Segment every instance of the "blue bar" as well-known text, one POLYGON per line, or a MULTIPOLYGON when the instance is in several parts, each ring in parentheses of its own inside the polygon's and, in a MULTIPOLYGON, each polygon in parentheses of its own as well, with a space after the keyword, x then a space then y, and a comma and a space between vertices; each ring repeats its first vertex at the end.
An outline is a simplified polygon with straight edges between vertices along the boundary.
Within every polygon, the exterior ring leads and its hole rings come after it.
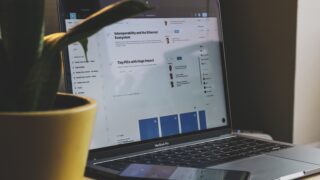
POLYGON ((207 129, 206 118, 206 116, 205 111, 199 111, 199 115, 200 125, 200 130, 202 130, 207 129))
POLYGON ((151 119, 147 119, 139 120, 139 122, 140 136, 141 140, 146 140, 150 139, 159 138, 159 132, 158 123, 158 119, 156 118, 149 118, 151 119))
POLYGON ((178 115, 171 115, 170 116, 166 116, 160 117, 161 130, 163 138, 165 136, 167 136, 179 134, 178 115))
POLYGON ((189 112, 191 113, 186 113, 180 114, 181 125, 182 133, 184 133, 196 131, 198 130, 197 116, 197 112, 189 112))

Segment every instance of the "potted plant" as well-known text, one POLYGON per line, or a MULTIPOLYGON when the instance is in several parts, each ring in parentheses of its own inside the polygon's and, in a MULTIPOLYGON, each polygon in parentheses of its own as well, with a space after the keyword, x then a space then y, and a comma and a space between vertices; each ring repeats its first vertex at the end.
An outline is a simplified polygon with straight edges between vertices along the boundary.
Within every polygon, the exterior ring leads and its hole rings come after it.
POLYGON ((0 155, 0 179, 77 179, 82 179, 89 145, 95 112, 95 102, 87 98, 64 94, 57 94, 62 67, 61 59, 59 52, 69 44, 79 41, 85 50, 87 46, 87 38, 97 32, 103 27, 148 9, 146 5, 140 2, 127 0, 116 3, 105 8, 90 16, 81 23, 66 33, 57 33, 43 37, 44 0, 0 0, 0 80, 1 84, 0 91, 0 142, 1 146, 0 155))

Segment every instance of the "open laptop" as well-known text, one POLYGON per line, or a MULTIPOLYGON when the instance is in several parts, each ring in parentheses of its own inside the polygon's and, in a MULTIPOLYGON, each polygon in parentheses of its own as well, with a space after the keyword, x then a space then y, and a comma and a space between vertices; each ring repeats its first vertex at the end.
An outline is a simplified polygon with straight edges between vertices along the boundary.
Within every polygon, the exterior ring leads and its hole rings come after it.
MULTIPOLYGON (((88 96, 98 100, 98 111, 89 156, 86 173, 90 177, 110 178, 112 174, 118 174, 131 163, 159 164, 192 167, 227 169, 250 171, 252 179, 291 179, 309 175, 320 171, 320 150, 278 142, 261 140, 242 136, 232 133, 227 83, 219 2, 218 0, 145 0, 156 9, 119 22, 105 28, 89 39, 88 54, 88 63, 86 61, 82 47, 77 43, 70 45, 65 52, 65 75, 66 89, 74 94, 88 96)), ((59 0, 59 11, 60 23, 62 30, 68 30, 88 15, 116 0, 59 0)))

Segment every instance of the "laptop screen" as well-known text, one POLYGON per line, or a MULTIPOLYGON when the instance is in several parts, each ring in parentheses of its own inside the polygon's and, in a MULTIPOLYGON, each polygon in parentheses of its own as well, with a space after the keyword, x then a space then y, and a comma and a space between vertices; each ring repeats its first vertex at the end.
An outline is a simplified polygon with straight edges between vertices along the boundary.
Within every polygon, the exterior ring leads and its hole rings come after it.
MULTIPOLYGON (((135 142, 153 140, 166 137, 177 136, 193 133, 198 133, 220 127, 228 126, 226 99, 224 85, 220 30, 219 9, 217 0, 150 0, 146 2, 156 7, 156 9, 119 22, 105 28, 89 38, 87 62, 82 48, 78 42, 69 46, 66 55, 66 77, 67 87, 73 94, 88 96, 94 98, 98 104, 97 116, 93 133, 91 149, 106 147, 135 142)), ((65 30, 70 29, 91 13, 115 1, 111 0, 66 0, 61 2, 60 13, 65 30)))

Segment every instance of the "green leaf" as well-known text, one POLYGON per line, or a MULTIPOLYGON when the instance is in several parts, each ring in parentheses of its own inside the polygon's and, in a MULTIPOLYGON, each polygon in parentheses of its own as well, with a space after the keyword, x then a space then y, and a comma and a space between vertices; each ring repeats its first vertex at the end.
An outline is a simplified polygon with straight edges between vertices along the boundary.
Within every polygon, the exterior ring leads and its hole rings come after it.
POLYGON ((88 48, 88 40, 89 39, 85 38, 79 41, 83 49, 85 54, 85 58, 88 63, 88 58, 87 54, 88 48))
POLYGON ((67 33, 56 33, 45 37, 43 42, 43 6, 44 0, 0 0, 0 21, 3 40, 4 52, 7 62, 1 67, 5 67, 5 78, 9 80, 4 81, 3 94, 0 94, 0 111, 22 111, 45 110, 50 109, 54 103, 59 83, 61 71, 61 61, 59 55, 60 50, 70 44, 80 40, 86 52, 86 46, 85 39, 98 31, 105 26, 134 15, 149 9, 145 4, 137 1, 122 1, 107 7, 94 14, 72 29, 67 33))
MULTIPOLYGON (((43 36, 43 32, 44 0, 0 0, 0 5, 1 9, 0 14, 0 20, 2 37, 6 51, 7 59, 13 63, 20 66, 29 65, 33 63, 40 55, 41 48, 41 43, 43 36)), ((23 69, 28 69, 24 67, 23 69)))
POLYGON ((28 78, 28 82, 26 87, 29 91, 30 102, 32 99, 36 101, 31 106, 35 109, 46 109, 53 105, 60 78, 61 68, 61 63, 58 57, 59 51, 63 48, 72 43, 79 41, 83 47, 85 52, 87 52, 87 46, 88 42, 87 38, 95 33, 105 26, 136 14, 148 9, 144 4, 136 1, 124 1, 107 7, 94 14, 67 33, 57 33, 49 35, 44 38, 44 47, 41 59, 41 63, 38 63, 33 69, 32 73, 28 78))
POLYGON ((43 35, 43 20, 44 0, 0 0, 0 17, 1 31, 5 57, 2 62, 1 66, 4 68, 0 69, 5 72, 5 78, 0 79, 3 84, 0 96, 1 104, 0 111, 23 111, 29 109, 25 105, 28 98, 23 88, 23 84, 25 84, 31 67, 39 58, 41 54, 43 35))
MULTIPOLYGON (((58 90, 61 73, 62 69, 62 65, 61 58, 59 52, 55 56, 51 57, 44 56, 41 60, 36 62, 28 75, 27 80, 23 87, 25 89, 26 97, 26 102, 29 104, 25 104, 29 111, 40 110, 47 110, 52 108, 54 104, 56 98, 56 94, 58 90)), ((47 51, 46 47, 49 47, 45 43, 43 52, 45 53, 47 51)))

